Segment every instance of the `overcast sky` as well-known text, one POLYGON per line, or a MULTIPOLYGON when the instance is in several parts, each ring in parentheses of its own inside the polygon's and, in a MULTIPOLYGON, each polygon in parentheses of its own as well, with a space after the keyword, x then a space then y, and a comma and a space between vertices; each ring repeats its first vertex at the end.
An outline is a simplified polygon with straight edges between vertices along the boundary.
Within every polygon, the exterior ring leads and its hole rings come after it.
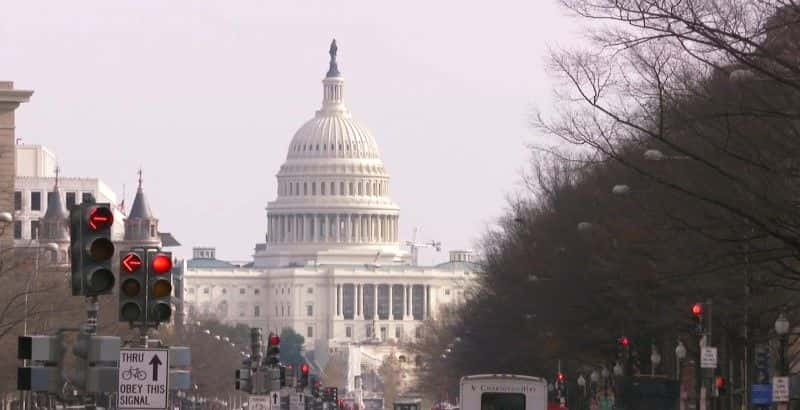
POLYGON ((171 232, 184 246, 177 252, 188 257, 192 246, 216 245, 218 258, 249 260, 255 243, 265 240, 265 204, 276 196, 276 177, 294 132, 319 108, 330 40, 335 37, 339 46, 339 67, 345 79, 345 101, 355 117, 373 132, 392 178, 389 193, 401 208, 401 239, 410 239, 413 226, 421 226, 421 239, 443 241, 443 253, 424 252, 421 262, 444 260, 448 249, 473 247, 484 230, 506 207, 505 197, 518 188, 519 174, 529 157, 524 145, 537 137, 528 122, 535 107, 547 108, 552 84, 544 72, 546 48, 577 36, 577 24, 551 0, 503 1, 282 1, 116 1, 3 1, 0 16, 0 80, 15 81, 15 87, 35 90, 31 102, 17 111, 17 134, 25 143, 46 145, 57 154, 64 176, 101 177, 120 197, 125 183, 127 205, 132 202, 139 165, 144 169, 144 188, 162 231, 171 232))

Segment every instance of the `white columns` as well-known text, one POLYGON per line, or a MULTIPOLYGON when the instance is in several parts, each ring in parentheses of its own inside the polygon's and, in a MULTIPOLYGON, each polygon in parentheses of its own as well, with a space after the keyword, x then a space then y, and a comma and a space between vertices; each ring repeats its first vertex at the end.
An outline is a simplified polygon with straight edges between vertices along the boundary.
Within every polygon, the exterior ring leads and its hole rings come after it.
POLYGON ((311 238, 313 242, 317 242, 319 240, 318 235, 318 217, 315 213, 313 216, 312 214, 312 220, 313 220, 311 228, 311 238))
POLYGON ((341 319, 343 316, 343 292, 342 285, 340 284, 338 285, 337 286, 337 318, 341 319))
POLYGON ((378 289, 379 289, 377 284, 373 284, 373 300, 374 298, 373 307, 373 317, 374 321, 379 319, 378 312, 378 289))
POLYGON ((340 215, 335 213, 334 218, 334 230, 333 228, 334 234, 334 242, 341 242, 341 234, 340 215))
POLYGON ((346 223, 345 236, 346 234, 345 242, 349 243, 352 242, 352 215, 348 213, 346 216, 346 223))
POLYGON ((408 311, 408 316, 409 320, 413 320, 414 318, 414 308, 413 310, 414 300, 413 296, 414 294, 414 285, 412 284, 413 285, 408 285, 408 298, 409 302, 408 311))
POLYGON ((394 319, 393 314, 393 285, 389 284, 389 288, 388 297, 389 297, 388 301, 389 311, 389 317, 388 315, 389 320, 393 320, 394 319))
POLYGON ((364 285, 359 283, 358 288, 358 305, 359 319, 364 319, 364 285))

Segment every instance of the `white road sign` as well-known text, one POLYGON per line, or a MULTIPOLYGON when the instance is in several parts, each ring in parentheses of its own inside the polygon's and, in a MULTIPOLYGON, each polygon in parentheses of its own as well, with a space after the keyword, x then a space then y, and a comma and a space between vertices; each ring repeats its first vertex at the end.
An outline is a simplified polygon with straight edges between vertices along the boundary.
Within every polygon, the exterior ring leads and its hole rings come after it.
POLYGON ((290 396, 290 410, 300 410, 305 409, 305 397, 303 393, 292 393, 290 396))
POLYGON ((248 398, 248 410, 271 410, 270 400, 270 396, 266 395, 250 395, 248 398))
POLYGON ((701 354, 701 368, 712 368, 712 369, 717 367, 717 347, 703 347, 701 354))
POLYGON ((772 377, 772 402, 789 402, 789 377, 772 377))
POLYGON ((168 358, 168 349, 120 348, 119 372, 118 409, 167 409, 169 363, 168 358))

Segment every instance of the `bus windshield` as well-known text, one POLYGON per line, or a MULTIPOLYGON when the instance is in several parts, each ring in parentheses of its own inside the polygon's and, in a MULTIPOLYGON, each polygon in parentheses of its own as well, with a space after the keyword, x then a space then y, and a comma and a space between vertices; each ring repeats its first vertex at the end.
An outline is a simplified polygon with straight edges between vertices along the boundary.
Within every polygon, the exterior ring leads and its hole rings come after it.
POLYGON ((525 410, 526 400, 525 395, 520 393, 483 393, 481 396, 481 410, 525 410))

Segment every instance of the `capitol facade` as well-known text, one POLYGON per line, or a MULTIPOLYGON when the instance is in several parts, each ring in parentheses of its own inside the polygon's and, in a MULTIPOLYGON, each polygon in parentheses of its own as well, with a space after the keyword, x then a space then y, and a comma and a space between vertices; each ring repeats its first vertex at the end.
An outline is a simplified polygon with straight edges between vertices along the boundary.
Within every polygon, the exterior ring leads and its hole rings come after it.
POLYGON ((288 327, 305 337, 306 349, 316 361, 325 361, 328 354, 356 344, 362 348, 366 359, 380 360, 381 354, 421 337, 420 326, 424 320, 436 318, 443 306, 464 301, 465 293, 474 281, 478 268, 468 251, 450 251, 450 261, 434 266, 418 266, 399 235, 400 207, 390 199, 390 176, 381 158, 376 140, 367 128, 352 117, 345 104, 344 81, 336 60, 336 41, 331 45, 329 68, 324 79, 322 104, 313 117, 300 127, 289 144, 286 160, 277 173, 277 196, 266 207, 267 230, 264 243, 256 245, 252 262, 238 264, 217 259, 213 247, 194 247, 192 259, 183 263, 183 297, 190 315, 214 317, 230 324, 242 324, 276 332, 288 327))

